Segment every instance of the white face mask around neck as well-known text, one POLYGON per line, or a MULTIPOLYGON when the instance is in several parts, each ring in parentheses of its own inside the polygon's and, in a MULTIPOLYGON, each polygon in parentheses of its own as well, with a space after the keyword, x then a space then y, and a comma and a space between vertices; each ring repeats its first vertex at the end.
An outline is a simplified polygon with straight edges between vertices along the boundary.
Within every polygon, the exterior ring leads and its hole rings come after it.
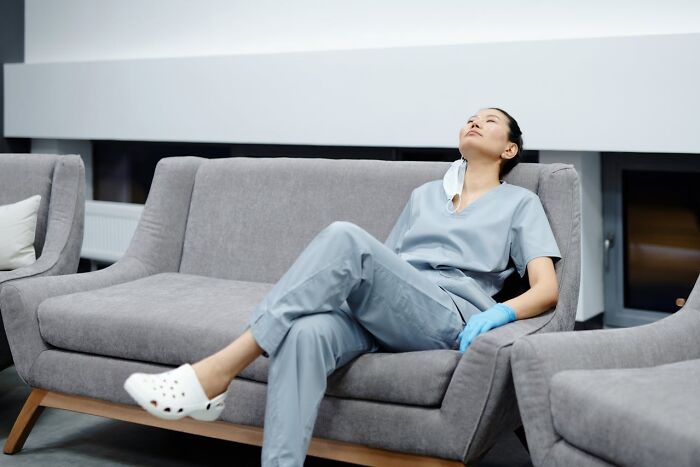
POLYGON ((443 186, 447 199, 447 208, 450 213, 456 212, 461 204, 463 187, 467 161, 461 158, 452 163, 443 178, 443 186), (458 197, 458 204, 456 208, 453 208, 452 199, 456 194, 458 197))

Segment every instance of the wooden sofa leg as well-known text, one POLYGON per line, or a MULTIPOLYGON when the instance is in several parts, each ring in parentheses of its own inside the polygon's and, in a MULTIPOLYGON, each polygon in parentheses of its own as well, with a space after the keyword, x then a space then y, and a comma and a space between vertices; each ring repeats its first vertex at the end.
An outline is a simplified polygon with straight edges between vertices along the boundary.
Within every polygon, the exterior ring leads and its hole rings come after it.
POLYGON ((40 405, 47 391, 40 389, 33 389, 20 412, 6 441, 3 451, 6 454, 13 454, 19 452, 23 446, 38 417, 42 414, 44 407, 40 405))

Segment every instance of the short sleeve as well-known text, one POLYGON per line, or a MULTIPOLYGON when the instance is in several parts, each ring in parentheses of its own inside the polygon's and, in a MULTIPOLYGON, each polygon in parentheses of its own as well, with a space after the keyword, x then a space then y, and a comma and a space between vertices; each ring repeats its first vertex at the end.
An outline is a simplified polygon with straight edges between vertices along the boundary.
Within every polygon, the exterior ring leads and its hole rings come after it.
POLYGON ((552 257, 555 261, 561 257, 555 238, 539 197, 533 195, 525 198, 514 213, 511 226, 511 236, 510 253, 518 272, 522 278, 525 274, 529 261, 537 257, 545 256, 552 257))
POLYGON ((410 225, 413 193, 412 193, 387 238, 383 244, 398 254, 400 250, 401 244, 405 233, 410 225))

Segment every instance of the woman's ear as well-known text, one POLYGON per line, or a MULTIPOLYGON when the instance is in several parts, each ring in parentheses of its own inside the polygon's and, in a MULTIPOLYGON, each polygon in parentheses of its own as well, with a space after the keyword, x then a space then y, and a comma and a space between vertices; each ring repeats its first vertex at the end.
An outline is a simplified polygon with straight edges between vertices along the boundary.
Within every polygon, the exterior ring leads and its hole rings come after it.
POLYGON ((508 144, 501 155, 502 159, 510 159, 514 157, 518 154, 519 150, 518 145, 512 142, 509 142, 508 144))

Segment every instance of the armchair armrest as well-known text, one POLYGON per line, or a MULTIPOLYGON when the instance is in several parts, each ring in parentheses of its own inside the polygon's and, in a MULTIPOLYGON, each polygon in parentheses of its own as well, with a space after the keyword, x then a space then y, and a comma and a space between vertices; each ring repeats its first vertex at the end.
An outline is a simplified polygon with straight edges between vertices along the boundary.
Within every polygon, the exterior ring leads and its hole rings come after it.
POLYGON ((93 290, 145 277, 153 273, 135 258, 124 258, 111 266, 102 270, 88 273, 20 279, 5 283, 0 291, 0 307, 8 340, 18 374, 27 384, 32 385, 31 369, 39 354, 49 348, 41 336, 38 322, 37 311, 40 304, 48 298, 78 292, 93 290))
POLYGON ((57 160, 53 176, 45 239, 42 252, 37 261, 28 266, 11 271, 0 273, 0 286, 7 281, 37 276, 72 274, 77 270, 83 234, 85 176, 84 175, 84 165, 80 156, 63 156, 57 160))
POLYGON ((556 442, 560 439, 553 426, 550 403, 550 381, 555 374, 564 370, 648 367, 700 357, 700 349, 697 344, 700 340, 700 279, 683 309, 668 317, 654 323, 633 328, 556 333, 529 336, 518 340, 513 347, 511 362, 518 403, 523 420, 532 458, 534 465, 545 465, 546 457, 556 442))
POLYGON ((10 281, 34 277, 59 275, 75 273, 77 268, 77 262, 73 262, 76 268, 68 268, 58 264, 59 256, 50 257, 44 254, 31 265, 10 271, 4 271, 0 273, 0 286, 5 283, 10 281))

